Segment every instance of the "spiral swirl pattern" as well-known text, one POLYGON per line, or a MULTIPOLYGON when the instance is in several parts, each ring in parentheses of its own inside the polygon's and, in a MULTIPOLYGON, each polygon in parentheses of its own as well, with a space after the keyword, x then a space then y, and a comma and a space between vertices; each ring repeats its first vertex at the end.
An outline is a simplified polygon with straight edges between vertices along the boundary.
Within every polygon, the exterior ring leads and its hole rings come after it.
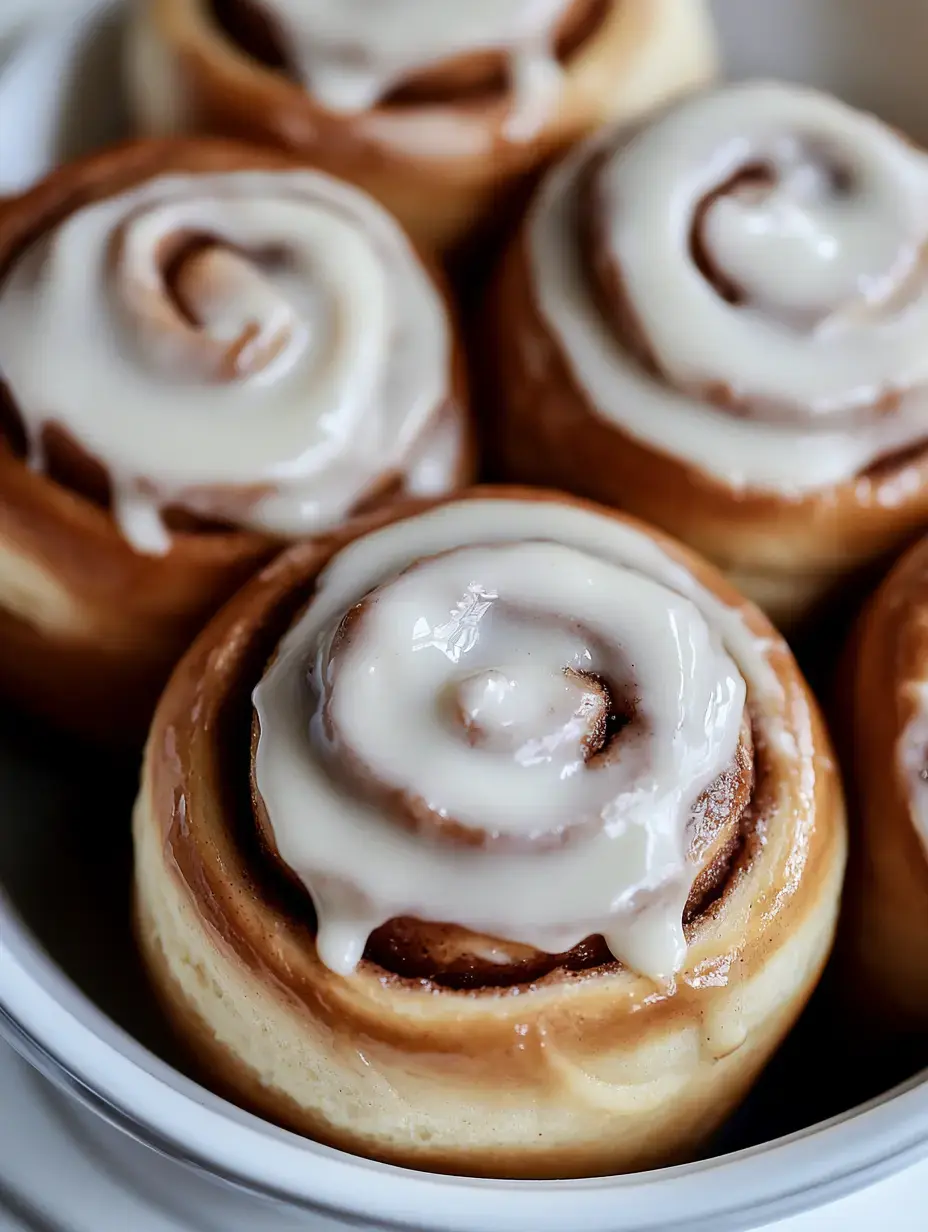
POLYGON ((561 954, 593 935, 604 935, 612 953, 643 973, 668 977, 685 959, 682 912, 699 869, 690 857, 689 832, 695 806, 713 807, 702 794, 734 764, 745 717, 746 679, 726 645, 745 641, 737 614, 710 599, 642 533, 570 507, 489 499, 449 505, 359 539, 335 558, 254 694, 258 731, 253 780, 279 857, 309 888, 317 910, 322 961, 342 973, 355 967, 373 930, 398 917, 453 923, 482 934, 561 954))
POLYGON ((76 211, 27 250, 0 285, 0 368, 39 464, 45 427, 57 427, 109 473, 115 515, 126 538, 140 551, 163 553, 171 544, 160 514, 169 505, 203 517, 277 534, 297 535, 333 524, 388 476, 437 493, 447 487, 459 462, 461 429, 441 416, 450 397, 451 337, 442 299, 396 223, 364 194, 317 172, 248 170, 203 175, 165 175, 76 211))
POLYGON ((928 437, 928 275, 924 256, 928 230, 928 157, 880 122, 815 91, 776 84, 748 84, 722 89, 687 101, 626 141, 600 140, 557 171, 540 198, 530 229, 533 271, 540 307, 598 413, 655 447, 671 449, 732 486, 802 492, 849 479, 876 460, 928 437))
POLYGON ((154 985, 201 1067, 245 1108, 333 1147, 392 1163, 450 1173, 528 1178, 610 1175, 694 1155, 747 1091, 803 1007, 826 962, 837 913, 846 850, 840 784, 820 715, 787 647, 768 622, 695 555, 627 516, 548 490, 483 486, 434 502, 406 503, 284 552, 224 607, 176 669, 154 720, 133 820, 137 938, 154 985))

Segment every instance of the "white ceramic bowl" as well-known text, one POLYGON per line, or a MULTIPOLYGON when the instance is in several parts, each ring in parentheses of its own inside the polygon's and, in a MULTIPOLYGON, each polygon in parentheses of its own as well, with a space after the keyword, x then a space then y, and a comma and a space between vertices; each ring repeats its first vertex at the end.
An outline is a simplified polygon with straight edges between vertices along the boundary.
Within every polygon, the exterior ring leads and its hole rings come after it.
MULTIPOLYGON (((280 1230, 305 1226, 299 1209, 321 1213, 312 1228, 358 1225, 464 1232, 715 1232, 752 1227, 822 1204, 928 1156, 928 1082, 917 1076, 853 1109, 854 1099, 907 1069, 868 1070, 854 1047, 854 1033, 824 992, 747 1108, 708 1159, 681 1167, 617 1178, 548 1183, 480 1181, 421 1174, 352 1157, 284 1132, 213 1096, 174 1068, 132 953, 128 921, 128 810, 135 767, 112 765, 5 716, 0 719, 0 1030, 52 1081, 140 1143, 197 1170, 193 1184, 209 1195, 210 1227, 280 1230)), ((873 109, 922 138, 928 138, 928 103, 923 63, 928 37, 928 2, 915 0, 716 0, 730 73, 734 76, 765 74, 815 82, 873 109)), ((112 3, 102 3, 84 22, 51 24, 30 37, 0 70, 0 192, 22 188, 62 155, 118 134, 123 116, 114 57, 120 16, 112 3)), ((122 1154, 121 1166, 171 1199, 167 1166, 137 1144, 111 1134, 105 1149, 122 1154)), ((78 1134, 107 1137, 102 1120, 83 1112, 78 1134)))

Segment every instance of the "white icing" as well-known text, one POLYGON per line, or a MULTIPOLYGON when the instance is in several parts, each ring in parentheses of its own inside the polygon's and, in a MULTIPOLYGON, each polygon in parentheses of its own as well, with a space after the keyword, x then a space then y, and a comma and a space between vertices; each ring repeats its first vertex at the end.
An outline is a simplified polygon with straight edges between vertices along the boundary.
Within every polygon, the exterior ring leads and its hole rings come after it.
MULTIPOLYGON (((435 811, 477 828, 492 825, 504 835, 548 834, 595 820, 605 827, 650 834, 655 847, 668 842, 672 860, 680 846, 691 804, 731 760, 739 735, 745 688, 689 602, 634 572, 558 544, 522 543, 512 546, 458 550, 431 561, 376 590, 357 636, 340 656, 328 711, 342 738, 383 783, 420 796, 435 811), (613 681, 626 677, 625 655, 634 658, 634 681, 647 715, 648 739, 635 741, 617 757, 585 772, 581 725, 568 722, 582 704, 565 689, 564 670, 592 672, 613 681), (436 719, 436 703, 450 686, 465 686, 464 704, 476 716, 503 682, 490 734, 509 727, 510 739, 471 744, 463 724, 436 719), (573 627, 548 624, 561 604, 567 604, 573 627)), ((318 676, 324 680, 328 649, 323 647, 318 676)))
MULTIPOLYGON (((880 303, 915 265, 916 249, 911 243, 900 247, 895 227, 875 225, 874 213, 861 208, 849 209, 846 201, 836 195, 824 168, 806 162, 798 148, 790 153, 796 161, 790 166, 785 158, 776 185, 763 188, 745 187, 719 197, 708 210, 702 235, 720 270, 750 297, 751 306, 800 322, 823 323, 835 306, 861 298, 866 303, 880 303)), ((909 219, 907 230, 916 231, 922 220, 909 219)))
MULTIPOLYGON (((603 708, 594 689, 585 687, 583 678, 571 674, 564 664, 573 662, 579 670, 588 669, 593 657, 579 638, 566 655, 553 655, 560 663, 529 662, 524 646, 521 653, 512 656, 517 662, 475 670, 454 683, 449 690, 456 706, 455 714, 469 742, 496 751, 505 750, 517 764, 529 766, 546 764, 560 780, 578 772, 585 760, 584 751, 590 725, 603 708)), ((541 819, 528 818, 527 830, 531 831, 541 819)), ((511 819, 504 819, 500 828, 505 832, 511 819)), ((573 824, 571 817, 563 825, 573 824)))
POLYGON ((919 837, 928 855, 928 682, 912 682, 908 687, 917 709, 900 735, 896 752, 898 768, 907 789, 911 814, 919 837))
POLYGON ((405 80, 440 63, 479 52, 499 52, 508 57, 513 101, 506 133, 514 141, 530 139, 550 113, 560 91, 561 73, 552 48, 556 30, 573 0, 431 0, 423 5, 422 0, 258 0, 284 34, 289 56, 307 89, 329 110, 354 114, 371 109, 405 80))
POLYGON ((645 534, 598 513, 552 503, 489 499, 453 503, 361 538, 334 557, 253 697, 260 728, 254 775, 282 859, 306 883, 318 911, 320 958, 339 973, 353 970, 370 931, 398 915, 454 923, 491 936, 560 953, 593 933, 605 936, 614 953, 643 974, 667 978, 686 960, 681 918, 696 870, 688 857, 687 825, 697 796, 732 762, 748 687, 760 712, 774 710, 782 697, 764 645, 752 635, 737 609, 727 608, 645 534), (567 840, 557 845, 461 847, 412 831, 344 786, 330 770, 348 749, 380 782, 428 805, 438 815, 512 840, 562 832, 567 840), (619 739, 600 764, 583 760, 579 734, 599 699, 564 668, 634 681, 642 724, 634 740, 619 739), (360 616, 336 638, 343 616, 368 596, 360 616))
POLYGON ((127 539, 141 552, 162 553, 171 545, 158 511, 169 505, 263 531, 295 536, 338 522, 384 473, 415 471, 415 487, 440 492, 453 482, 461 440, 459 424, 434 428, 435 413, 449 395, 450 331, 441 299, 395 221, 367 196, 318 172, 247 172, 163 177, 75 212, 19 258, 0 287, 0 370, 23 420, 37 463, 42 429, 55 422, 106 468, 112 482, 114 515, 127 539), (201 234, 216 243, 183 263, 175 278, 176 300, 164 285, 171 244, 201 234))
POLYGON ((556 169, 539 195, 530 224, 530 263, 540 311, 599 415, 652 447, 682 457, 728 485, 799 494, 848 480, 880 456, 928 437, 928 283, 924 256, 928 232, 928 157, 876 120, 818 92, 793 86, 752 83, 725 88, 688 100, 621 144, 614 134, 598 139, 556 169), (574 212, 578 179, 591 158, 605 153, 599 200, 606 211, 609 253, 664 379, 650 377, 620 343, 593 303, 583 274, 574 212), (739 288, 741 303, 727 303, 692 261, 691 239, 700 204, 741 173, 760 164, 773 171, 773 184, 745 183, 714 200, 702 218, 701 239, 716 269, 739 288), (707 401, 713 388, 726 388, 748 413, 737 416, 707 401))

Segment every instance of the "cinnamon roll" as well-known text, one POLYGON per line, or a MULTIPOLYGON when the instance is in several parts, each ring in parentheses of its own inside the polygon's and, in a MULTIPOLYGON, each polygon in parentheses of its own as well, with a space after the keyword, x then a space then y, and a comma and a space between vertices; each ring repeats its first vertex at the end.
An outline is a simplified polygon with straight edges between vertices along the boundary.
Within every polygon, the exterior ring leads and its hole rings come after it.
POLYGON ((446 249, 490 216, 498 218, 503 200, 552 155, 605 122, 634 116, 673 94, 705 81, 714 69, 714 44, 703 0, 428 0, 139 0, 128 45, 128 88, 139 124, 146 133, 209 132, 277 145, 365 188, 388 206, 420 241, 446 249))
POLYGON ((831 943, 846 850, 842 796, 821 718, 790 653, 769 623, 695 556, 627 517, 552 492, 487 488, 382 514, 282 555, 224 608, 180 663, 155 713, 134 817, 136 914, 141 951, 166 1008, 212 1086, 278 1123, 353 1152, 414 1167, 464 1174, 524 1177, 584 1176, 644 1167, 691 1156, 737 1104, 797 1016, 819 975, 831 943))
POLYGON ((472 465, 460 352, 444 293, 394 220, 367 195, 322 173, 298 168, 283 154, 217 141, 141 141, 66 166, 28 194, 0 204, 0 689, 31 708, 93 735, 144 736, 157 695, 175 661, 210 614, 287 540, 325 531, 355 511, 407 494, 439 495, 467 479, 472 465))
POLYGON ((922 1042, 928 1029, 928 539, 923 539, 900 560, 868 604, 853 635, 844 664, 840 724, 846 738, 844 752, 856 828, 847 910, 848 952, 854 964, 849 983, 870 1026, 920 1034, 922 1042))
POLYGON ((795 623, 846 577, 895 548, 928 520, 928 208, 928 156, 879 121, 815 91, 790 85, 746 83, 695 96, 633 134, 609 132, 573 155, 545 182, 505 260, 494 292, 489 343, 501 396, 497 452, 504 476, 561 486, 645 517, 701 550, 777 620, 795 623))

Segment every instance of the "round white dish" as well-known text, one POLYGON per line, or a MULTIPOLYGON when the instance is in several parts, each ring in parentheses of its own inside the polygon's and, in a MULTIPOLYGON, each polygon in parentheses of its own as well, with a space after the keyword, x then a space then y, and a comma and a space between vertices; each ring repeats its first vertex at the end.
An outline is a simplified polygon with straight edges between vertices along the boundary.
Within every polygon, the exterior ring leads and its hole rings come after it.
MULTIPOLYGON (((59 1093, 7 1047, 0 1042, 0 1105, 17 1113, 0 1121, 0 1232, 176 1232, 334 1232, 340 1225, 320 1215, 261 1201, 157 1155, 59 1093)), ((777 1232, 869 1232, 878 1225, 890 1232, 922 1232, 928 1160, 823 1208, 816 1208, 777 1224, 777 1232)))
MULTIPOLYGON (((298 1227, 377 1226, 460 1232, 657 1232, 722 1232, 750 1228, 826 1203, 928 1157, 928 1084, 917 1076, 853 1109, 856 1098, 913 1069, 903 1058, 891 1058, 884 1074, 855 1075, 854 1033, 822 997, 711 1159, 636 1176, 567 1182, 495 1182, 426 1175, 358 1159, 280 1131, 205 1091, 171 1064, 171 1050, 140 978, 128 933, 128 811, 134 767, 111 765, 7 716, 0 721, 0 786, 5 809, 0 845, 0 1030, 52 1082, 145 1145, 196 1169, 200 1185, 231 1203, 223 1232, 233 1232, 242 1210, 260 1210, 268 1232, 298 1227), (217 1178, 250 1192, 235 1201, 217 1178), (298 1211, 317 1213, 311 1224, 298 1211)), ((922 137, 928 136, 928 100, 923 98, 921 51, 928 35, 928 4, 912 0, 717 0, 730 71, 735 75, 774 74, 818 82, 878 111, 922 137)), ((39 26, 6 61, 0 75, 0 192, 23 188, 62 156, 118 135, 125 122, 115 65, 121 6, 104 0, 90 12, 77 0, 82 19, 39 26)), ((147 1174, 151 1155, 111 1135, 95 1116, 83 1116, 80 1137, 125 1146, 123 1166, 147 1174)))

